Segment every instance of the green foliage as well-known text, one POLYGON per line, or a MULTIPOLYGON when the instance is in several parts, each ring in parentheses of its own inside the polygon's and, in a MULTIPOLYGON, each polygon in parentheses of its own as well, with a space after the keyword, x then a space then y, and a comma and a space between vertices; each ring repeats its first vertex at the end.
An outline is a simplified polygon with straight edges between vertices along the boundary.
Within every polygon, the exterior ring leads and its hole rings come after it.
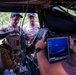
MULTIPOLYGON (((0 26, 3 26, 9 23, 10 21, 10 12, 0 12, 0 26)), ((24 17, 20 19, 19 24, 18 25, 22 26, 22 23, 23 25, 26 24, 28 22, 28 18, 26 13, 22 13, 20 14, 24 17), (25 20, 24 18, 25 15, 26 15, 25 20), (24 22, 23 22, 23 18, 24 20, 24 22)), ((38 17, 38 15, 36 21, 39 22, 38 17)))
POLYGON ((9 23, 10 19, 10 13, 0 12, 0 26, 2 26, 8 23, 9 23))
POLYGON ((62 10, 63 9, 68 13, 72 15, 76 16, 76 11, 66 8, 61 6, 62 10))

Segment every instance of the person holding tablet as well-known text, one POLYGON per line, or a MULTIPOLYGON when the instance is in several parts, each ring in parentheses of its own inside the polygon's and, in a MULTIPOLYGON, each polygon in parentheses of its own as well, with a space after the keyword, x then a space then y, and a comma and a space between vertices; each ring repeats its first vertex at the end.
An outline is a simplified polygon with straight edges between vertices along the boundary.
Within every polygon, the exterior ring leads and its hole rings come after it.
POLYGON ((59 62, 58 62, 51 64, 50 64, 45 55, 43 51, 46 45, 46 42, 44 40, 40 40, 36 43, 35 47, 36 51, 37 59, 39 67, 39 68, 41 75, 76 75, 76 53, 75 55, 76 51, 76 46, 71 36, 69 37, 70 43, 70 47, 75 53, 71 55, 71 56, 66 59, 59 62))

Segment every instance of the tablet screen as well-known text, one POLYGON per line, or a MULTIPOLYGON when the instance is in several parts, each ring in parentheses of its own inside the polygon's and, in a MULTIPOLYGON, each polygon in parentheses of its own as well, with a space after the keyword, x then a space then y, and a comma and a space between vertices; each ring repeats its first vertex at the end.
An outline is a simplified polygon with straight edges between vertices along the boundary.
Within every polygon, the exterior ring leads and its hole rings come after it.
POLYGON ((56 61, 67 58, 69 55, 70 57, 69 46, 68 37, 58 37, 54 38, 48 38, 47 41, 48 55, 49 62, 53 62, 56 61))

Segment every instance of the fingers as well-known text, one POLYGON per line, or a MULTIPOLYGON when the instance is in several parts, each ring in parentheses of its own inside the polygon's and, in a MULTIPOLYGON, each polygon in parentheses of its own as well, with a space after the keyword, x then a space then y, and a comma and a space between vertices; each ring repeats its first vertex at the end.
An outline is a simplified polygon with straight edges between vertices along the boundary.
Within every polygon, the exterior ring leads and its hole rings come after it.
POLYGON ((19 31, 18 30, 14 30, 15 33, 19 33, 19 31))
POLYGON ((72 38, 70 35, 69 37, 70 41, 72 38))
POLYGON ((44 49, 46 45, 46 42, 42 39, 40 40, 36 43, 35 48, 39 48, 38 47, 42 49, 44 49))
POLYGON ((19 33, 19 31, 18 30, 15 30, 11 31, 11 33, 19 33))
POLYGON ((46 46, 46 41, 44 43, 46 46))

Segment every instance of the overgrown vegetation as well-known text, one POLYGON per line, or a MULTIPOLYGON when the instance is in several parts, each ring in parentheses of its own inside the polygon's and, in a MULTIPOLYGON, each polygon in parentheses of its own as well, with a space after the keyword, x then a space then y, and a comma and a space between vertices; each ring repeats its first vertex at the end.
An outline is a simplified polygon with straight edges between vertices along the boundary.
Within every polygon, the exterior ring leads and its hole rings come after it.
MULTIPOLYGON (((8 12, 0 12, 0 26, 3 26, 9 23, 10 21, 10 14, 12 13, 8 12)), ((23 18, 21 18, 18 25, 22 26, 22 22, 23 24, 23 25, 27 23, 28 21, 28 19, 27 14, 23 23, 23 19, 25 15, 25 13, 21 13, 21 16, 22 14, 23 18)), ((36 21, 40 21, 38 19, 38 15, 36 21)))

